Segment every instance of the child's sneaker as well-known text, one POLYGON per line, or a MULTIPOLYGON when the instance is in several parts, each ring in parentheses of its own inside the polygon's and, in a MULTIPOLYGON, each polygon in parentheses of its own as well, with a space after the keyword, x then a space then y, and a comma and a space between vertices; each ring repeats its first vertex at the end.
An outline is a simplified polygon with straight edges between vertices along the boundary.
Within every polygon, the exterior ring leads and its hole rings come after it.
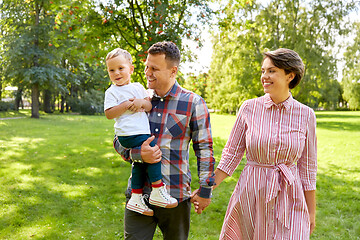
POLYGON ((152 188, 152 191, 150 196, 149 203, 153 205, 165 208, 173 208, 177 206, 178 205, 178 201, 174 198, 169 195, 166 189, 165 183, 164 185, 158 188, 152 188))
POLYGON ((140 194, 132 193, 131 197, 126 206, 127 209, 133 211, 134 211, 147 216, 153 216, 154 214, 153 210, 151 209, 145 204, 142 194, 140 194))

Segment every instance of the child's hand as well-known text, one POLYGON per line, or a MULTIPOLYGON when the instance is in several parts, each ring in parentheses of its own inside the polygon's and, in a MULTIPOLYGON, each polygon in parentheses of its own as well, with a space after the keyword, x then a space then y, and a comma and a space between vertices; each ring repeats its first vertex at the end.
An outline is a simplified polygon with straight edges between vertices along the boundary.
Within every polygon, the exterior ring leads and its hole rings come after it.
POLYGON ((143 106, 143 101, 145 100, 141 99, 132 98, 128 100, 131 102, 131 103, 128 108, 130 111, 135 112, 143 112, 144 110, 145 109, 141 106, 143 106))

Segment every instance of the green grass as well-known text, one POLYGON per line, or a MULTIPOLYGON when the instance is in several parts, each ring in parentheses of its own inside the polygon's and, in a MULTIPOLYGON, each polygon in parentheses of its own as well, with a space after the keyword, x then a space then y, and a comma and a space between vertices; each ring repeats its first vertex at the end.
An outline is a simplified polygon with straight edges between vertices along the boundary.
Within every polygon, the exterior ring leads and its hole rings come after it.
POLYGON ((18 111, 9 111, 3 112, 5 111, 0 111, 0 118, 6 118, 23 117, 27 117, 31 116, 31 111, 29 110, 25 110, 21 109, 18 111))
MULTIPOLYGON (((112 149, 113 121, 108 120, 103 116, 57 115, 42 114, 40 119, 31 119, 29 110, 23 110, 19 113, 0 113, 0 118, 18 116, 25 118, 0 121, 0 239, 123 239, 123 215, 125 203, 124 193, 130 171, 130 165, 123 161, 112 149)), ((360 112, 317 112, 318 158, 317 203, 317 227, 311 239, 360 239, 360 150, 360 112)), ((215 190, 211 205, 200 216, 192 212, 191 221, 190 239, 218 239, 227 204, 244 164, 243 161, 232 177, 226 179, 219 188, 215 190)), ((225 144, 235 120, 235 116, 211 114, 216 160, 220 159, 222 149, 225 144)), ((192 171, 194 178, 193 188, 197 187, 196 180, 196 161, 191 151, 192 171)), ((154 239, 163 239, 158 230, 154 239)))

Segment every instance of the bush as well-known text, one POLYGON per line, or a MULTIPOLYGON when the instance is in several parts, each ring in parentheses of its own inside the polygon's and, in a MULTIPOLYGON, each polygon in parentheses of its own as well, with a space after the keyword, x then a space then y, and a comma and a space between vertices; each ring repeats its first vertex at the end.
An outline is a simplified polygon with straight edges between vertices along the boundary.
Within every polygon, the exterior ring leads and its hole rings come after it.
POLYGON ((104 98, 104 93, 100 91, 92 90, 88 91, 90 92, 85 92, 84 96, 81 98, 74 98, 70 100, 69 99, 69 104, 71 107, 72 112, 77 112, 83 115, 94 115, 97 113, 103 113, 104 109, 103 110, 104 98))
POLYGON ((4 111, 15 110, 15 107, 14 102, 8 102, 0 101, 0 111, 4 111))

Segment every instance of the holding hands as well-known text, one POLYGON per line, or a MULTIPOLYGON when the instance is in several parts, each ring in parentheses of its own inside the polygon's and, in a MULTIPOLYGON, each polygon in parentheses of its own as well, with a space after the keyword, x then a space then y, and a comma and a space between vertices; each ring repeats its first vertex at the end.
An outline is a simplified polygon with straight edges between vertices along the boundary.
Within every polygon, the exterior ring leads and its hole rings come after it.
POLYGON ((203 198, 198 195, 199 189, 193 191, 191 195, 191 201, 194 205, 194 209, 196 213, 201 214, 207 206, 209 206, 211 202, 211 199, 209 198, 203 198))

